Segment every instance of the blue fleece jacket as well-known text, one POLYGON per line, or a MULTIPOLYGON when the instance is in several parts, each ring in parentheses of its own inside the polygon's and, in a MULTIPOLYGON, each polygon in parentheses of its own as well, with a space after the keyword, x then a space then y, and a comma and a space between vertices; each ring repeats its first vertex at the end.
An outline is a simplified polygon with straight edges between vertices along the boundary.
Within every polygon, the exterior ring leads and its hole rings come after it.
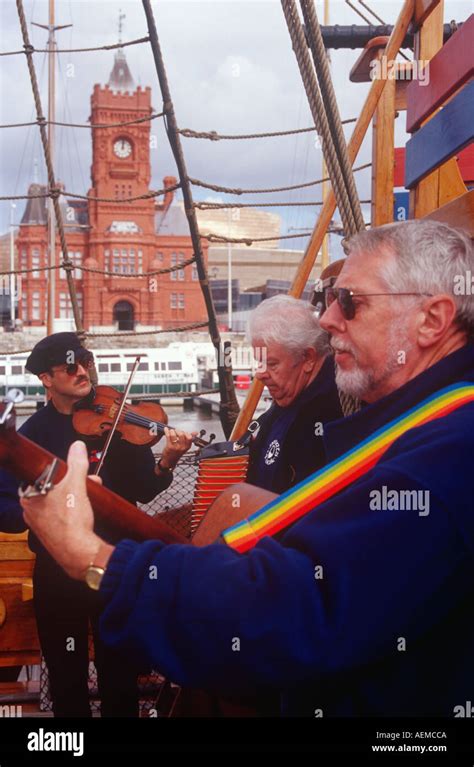
MULTIPOLYGON (((474 404, 468 404, 443 418, 410 431, 397 440, 370 472, 292 526, 278 542, 268 537, 243 556, 221 544, 201 548, 150 541, 141 545, 125 540, 116 547, 101 586, 105 606, 100 627, 105 642, 143 656, 170 679, 182 685, 229 693, 274 689, 282 693, 282 710, 285 715, 364 716, 454 716, 455 708, 473 699, 474 683, 474 521, 472 467, 474 447, 474 404), (411 510, 376 510, 370 507, 371 492, 386 489, 429 492, 429 514, 411 510)), ((474 381, 474 346, 468 345, 442 360, 389 396, 324 429, 328 461, 340 455, 368 435, 441 388, 458 381, 474 381)))

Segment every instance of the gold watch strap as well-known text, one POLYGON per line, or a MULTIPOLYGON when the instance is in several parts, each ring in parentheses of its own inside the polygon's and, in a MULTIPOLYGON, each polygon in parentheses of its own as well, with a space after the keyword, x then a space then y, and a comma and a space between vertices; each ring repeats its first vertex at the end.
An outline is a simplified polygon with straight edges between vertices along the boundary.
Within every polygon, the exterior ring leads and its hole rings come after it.
POLYGON ((89 565, 89 567, 97 567, 105 570, 111 555, 113 548, 110 544, 103 542, 100 545, 98 550, 89 565))

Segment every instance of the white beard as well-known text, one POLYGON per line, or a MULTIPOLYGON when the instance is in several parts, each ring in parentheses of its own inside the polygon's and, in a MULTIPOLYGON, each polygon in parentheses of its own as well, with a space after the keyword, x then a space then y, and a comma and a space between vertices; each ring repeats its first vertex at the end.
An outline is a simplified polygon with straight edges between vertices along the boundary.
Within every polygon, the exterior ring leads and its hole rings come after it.
POLYGON ((363 399, 364 394, 370 390, 371 386, 370 373, 359 368, 351 371, 346 371, 336 366, 336 372, 335 379, 337 387, 344 393, 351 396, 359 399, 363 399))
POLYGON ((344 393, 353 397, 363 400, 369 393, 378 388, 400 368, 398 356, 401 351, 405 352, 405 358, 413 347, 413 343, 409 340, 408 323, 398 324, 400 318, 394 318, 387 342, 386 361, 384 367, 376 372, 372 369, 364 370, 357 366, 357 358, 354 354, 354 359, 356 366, 353 370, 348 371, 342 370, 336 363, 336 374, 335 378, 337 387, 344 393))

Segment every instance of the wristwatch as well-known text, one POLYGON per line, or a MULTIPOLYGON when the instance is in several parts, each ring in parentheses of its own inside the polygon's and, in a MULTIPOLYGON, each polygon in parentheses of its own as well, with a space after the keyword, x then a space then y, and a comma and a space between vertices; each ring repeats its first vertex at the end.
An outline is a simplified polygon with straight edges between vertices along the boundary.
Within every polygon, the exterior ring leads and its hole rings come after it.
POLYGON ((168 474, 173 472, 173 469, 170 467, 164 467, 162 464, 162 458, 161 456, 157 463, 157 465, 161 472, 166 474, 167 472, 168 474))
POLYGON ((110 546, 102 544, 97 553, 85 571, 84 579, 87 585, 94 591, 98 591, 100 587, 102 579, 106 571, 106 564, 110 556, 110 546))

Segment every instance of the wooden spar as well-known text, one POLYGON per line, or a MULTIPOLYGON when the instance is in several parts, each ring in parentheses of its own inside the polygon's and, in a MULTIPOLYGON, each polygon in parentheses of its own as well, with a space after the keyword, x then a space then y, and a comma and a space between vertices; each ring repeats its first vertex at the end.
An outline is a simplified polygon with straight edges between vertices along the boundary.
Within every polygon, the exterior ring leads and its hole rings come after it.
MULTIPOLYGON (((436 53, 440 50, 443 44, 443 22, 444 0, 437 3, 431 3, 434 7, 415 36, 414 58, 419 62, 431 60, 436 53)), ((440 168, 438 168, 421 181, 416 188, 410 191, 410 218, 421 218, 439 207, 440 168)), ((450 162, 455 163, 453 158, 450 162)))
POLYGON ((474 238, 474 189, 466 192, 424 217, 426 219, 439 221, 447 224, 451 226, 463 229, 468 233, 471 238, 474 238))
POLYGON ((393 221, 393 196, 395 125, 395 105, 397 81, 393 78, 387 80, 386 84, 376 108, 373 120, 372 149, 371 222, 372 227, 379 226, 393 221))
MULTIPOLYGON (((329 226, 336 207, 334 193, 331 189, 323 205, 304 256, 299 265, 291 287, 289 291, 289 295, 299 298, 302 294, 312 270, 323 240, 329 226)), ((353 165, 386 83, 384 79, 374 79, 348 145, 349 160, 353 165)), ((387 62, 394 62, 405 36, 414 13, 415 0, 406 0, 391 34, 384 52, 387 62)), ((230 439, 235 440, 244 434, 252 418, 264 387, 262 382, 255 378, 252 383, 231 434, 230 439)))
MULTIPOLYGON (((401 111, 406 110, 406 78, 412 78, 412 62, 402 64, 396 63, 396 77, 388 79, 378 103, 373 119, 372 142, 372 165, 371 226, 379 226, 393 221, 393 198, 395 163, 394 129, 396 108, 401 111)), ((388 41, 387 37, 380 36, 372 39, 366 46, 352 68, 350 74, 350 82, 368 82, 372 80, 372 66, 375 61, 383 64, 384 50, 388 41)))
POLYGON ((416 0, 415 6, 415 10, 414 19, 417 25, 421 25, 426 19, 435 9, 439 4, 442 0, 416 0))

